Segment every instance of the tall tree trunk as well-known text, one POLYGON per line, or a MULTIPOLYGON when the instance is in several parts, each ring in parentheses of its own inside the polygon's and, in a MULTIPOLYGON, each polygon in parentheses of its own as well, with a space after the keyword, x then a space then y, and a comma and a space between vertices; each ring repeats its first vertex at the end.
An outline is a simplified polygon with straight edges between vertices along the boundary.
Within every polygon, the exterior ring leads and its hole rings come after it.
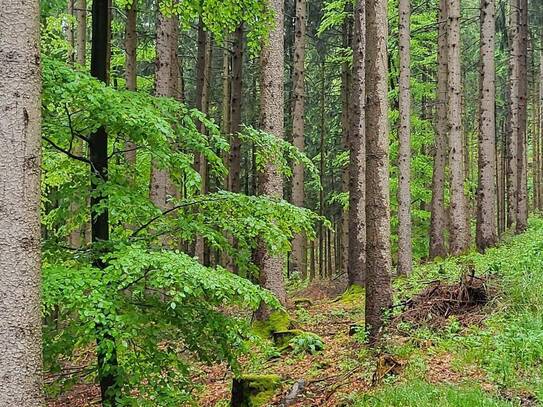
POLYGON ((75 15, 77 24, 76 45, 75 49, 76 53, 76 63, 84 67, 86 60, 87 24, 87 5, 86 0, 75 0, 75 15))
POLYGON ((231 138, 231 145, 229 161, 229 189, 233 192, 241 192, 241 143, 238 134, 241 122, 242 75, 243 59, 243 25, 239 25, 234 35, 232 66, 232 88, 231 111, 231 126, 230 130, 231 138))
POLYGON ((440 7, 438 20, 438 58, 437 87, 437 111, 434 161, 432 181, 432 191, 430 229, 429 256, 432 259, 436 257, 442 257, 446 256, 447 252, 444 233, 447 223, 444 199, 445 181, 445 170, 447 158, 447 147, 448 143, 447 139, 448 127, 447 121, 448 101, 448 40, 447 25, 448 13, 447 0, 440 0, 440 7))
POLYGON ((464 143, 462 125, 462 111, 461 58, 460 53, 461 49, 460 26, 460 0, 448 0, 448 67, 449 71, 448 86, 448 106, 449 140, 450 151, 449 158, 451 177, 451 210, 450 251, 454 256, 465 252, 469 249, 470 237, 468 214, 468 205, 464 190, 464 143))
POLYGON ((528 0, 518 0, 519 12, 520 49, 518 54, 519 62, 519 109, 518 120, 519 118, 517 149, 517 185, 518 189, 517 196, 516 232, 521 233, 527 228, 528 214, 527 172, 527 126, 528 84, 527 66, 528 64, 528 0))
POLYGON ((519 58, 521 45, 520 36, 520 27, 519 0, 510 0, 510 55, 509 70, 510 74, 509 85, 509 103, 507 134, 507 199, 508 203, 507 216, 507 225, 510 229, 516 225, 518 194, 517 160, 518 154, 519 115, 520 77, 520 60, 519 58))
MULTIPOLYGON (((305 145, 304 139, 305 85, 305 43, 306 21, 306 4, 305 0, 296 0, 296 15, 294 45, 293 99, 294 97, 292 118, 293 122, 293 143, 300 151, 304 151, 305 145)), ((297 234, 294 238, 292 245, 291 268, 292 272, 306 277, 307 268, 306 259, 306 240, 304 234, 297 234)), ((302 164, 296 163, 293 168, 292 191, 292 203, 299 207, 304 207, 304 168, 302 164)))
MULTIPOLYGON (((261 129, 281 139, 284 137, 284 37, 283 31, 284 23, 284 0, 267 0, 267 4, 274 14, 273 26, 261 50, 261 129)), ((260 270, 260 283, 262 287, 271 291, 283 305, 286 301, 286 294, 283 279, 283 257, 269 253, 261 241, 256 254, 256 262, 260 270)), ((260 193, 276 199, 281 199, 283 191, 283 177, 274 164, 267 163, 262 171, 259 185, 260 193)), ((267 307, 261 306, 256 315, 259 320, 268 318, 269 313, 267 307)))
MULTIPOLYGON (((325 175, 325 137, 326 129, 325 125, 326 105, 326 74, 325 57, 323 54, 320 69, 321 73, 320 82, 320 123, 320 131, 319 150, 320 154, 319 167, 320 180, 319 199, 319 214, 322 218, 325 213, 325 197, 324 193, 325 175)), ((321 279, 325 277, 324 269, 325 263, 324 255, 325 243, 325 230, 322 221, 319 225, 319 270, 321 279)))
POLYGON ((496 168, 496 145, 495 141, 496 133, 496 118, 495 109, 496 87, 495 58, 495 0, 481 0, 480 59, 480 90, 479 113, 478 164, 477 222, 476 227, 476 240, 477 248, 482 252, 495 245, 497 241, 496 228, 496 184, 495 180, 496 168))
POLYGON ((543 142, 543 14, 541 17, 541 26, 540 41, 541 47, 539 59, 540 61, 539 70, 539 130, 538 134, 539 142, 539 148, 538 152, 539 158, 539 165, 538 169, 539 175, 539 182, 537 185, 539 197, 539 204, 538 209, 543 211, 543 142))
MULTIPOLYGON (((172 91, 174 87, 172 72, 173 74, 172 66, 174 62, 172 59, 172 37, 174 34, 174 25, 176 21, 173 16, 167 16, 159 11, 157 17, 156 50, 155 89, 155 95, 165 97, 173 97, 172 91)), ((168 194, 170 186, 170 179, 168 170, 160 168, 154 162, 151 167, 150 186, 150 199, 156 206, 162 210, 168 209, 168 194)))
POLYGON ((387 43, 388 37, 387 14, 387 0, 367 0, 366 5, 366 42, 371 45, 366 48, 366 92, 367 100, 365 117, 366 121, 366 220, 367 240, 366 257, 367 255, 365 321, 371 343, 376 340, 384 322, 384 314, 392 303, 391 272, 392 265, 390 239, 389 164, 388 92, 388 82, 387 43))
POLYGON ((3 3, 0 18, 0 115, 0 193, 0 290, 0 383, 0 406, 38 407, 43 405, 42 388, 41 282, 40 263, 41 256, 39 211, 40 205, 41 109, 40 97, 41 87, 39 41, 39 1, 8 1, 3 3))
POLYGON ((348 263, 347 273, 349 285, 364 285, 366 277, 366 181, 365 177, 366 171, 366 135, 365 110, 366 92, 365 88, 366 80, 365 74, 366 40, 366 25, 365 0, 359 0, 355 8, 354 21, 353 50, 353 70, 350 94, 352 110, 350 111, 351 117, 349 140, 350 154, 349 177, 349 222, 348 263))
MULTIPOLYGON (((127 19, 125 29, 125 51, 126 55, 125 72, 126 89, 134 92, 137 88, 137 61, 136 57, 137 53, 137 33, 136 29, 137 19, 137 4, 136 0, 132 0, 131 5, 126 10, 126 17, 127 19)), ((127 162, 132 165, 135 165, 136 161, 136 147, 135 143, 128 141, 125 146, 125 157, 127 162)))
POLYGON ((409 275, 412 271, 411 208, 410 180, 411 148, 411 103, 410 80, 411 75, 410 60, 410 0, 399 0, 399 41, 400 63, 399 92, 399 109, 400 113, 399 134, 399 171, 398 194, 398 212, 399 222, 398 237, 399 241, 398 254, 398 274, 409 275))
MULTIPOLYGON (((342 143, 343 147, 346 151, 350 151, 350 137, 352 117, 351 119, 351 101, 352 71, 349 64, 345 62, 342 67, 342 85, 341 89, 342 103, 341 126, 342 124, 342 143)), ((338 253, 340 260, 340 265, 341 273, 347 274, 348 267, 349 253, 348 249, 349 245, 349 211, 348 207, 343 207, 341 217, 341 233, 338 233, 339 248, 338 253)), ((346 18, 343 29, 343 48, 352 47, 353 26, 354 18, 350 19, 346 18)), ((342 192, 349 193, 349 163, 347 163, 342 170, 342 192)))
MULTIPOLYGON (((92 7, 92 37, 91 60, 91 75, 107 84, 110 78, 108 74, 110 53, 110 27, 111 23, 110 0, 94 0, 92 7)), ((100 323, 96 324, 98 371, 102 401, 103 405, 115 406, 117 397, 120 390, 117 375, 118 366, 115 341, 111 333, 111 327, 100 323)), ((101 183, 105 182, 108 177, 108 136, 105 127, 101 127, 89 137, 89 154, 91 165, 91 192, 96 192, 101 183)), ((107 206, 103 202, 108 199, 106 195, 92 193, 90 202, 91 208, 91 237, 93 243, 105 242, 109 240, 109 217, 107 206), (105 209, 98 210, 96 209, 105 205, 105 209)), ((97 257, 94 261, 94 266, 100 269, 104 269, 106 265, 101 258, 97 257)), ((111 311, 103 309, 105 316, 111 311)))

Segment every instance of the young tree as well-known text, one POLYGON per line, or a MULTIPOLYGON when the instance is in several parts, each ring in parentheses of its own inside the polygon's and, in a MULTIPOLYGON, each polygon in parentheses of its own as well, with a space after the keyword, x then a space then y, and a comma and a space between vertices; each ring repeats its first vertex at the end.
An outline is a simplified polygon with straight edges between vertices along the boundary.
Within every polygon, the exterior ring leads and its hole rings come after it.
POLYGON ((462 126, 462 83, 461 66, 460 9, 460 0, 448 0, 448 68, 449 72, 448 81, 448 112, 449 134, 449 160, 451 176, 450 250, 451 254, 456 255, 463 253, 469 248, 470 240, 468 205, 464 189, 465 170, 464 165, 464 142, 462 126))
POLYGON ((347 269, 349 285, 357 285, 364 286, 366 277, 366 182, 365 178, 366 168, 366 139, 365 106, 366 95, 365 86, 366 82, 365 73, 366 39, 365 35, 366 23, 365 4, 364 0, 359 0, 356 6, 354 16, 353 51, 353 68, 350 93, 351 103, 351 118, 349 140, 350 153, 349 176, 349 225, 348 260, 347 269))
POLYGON ((436 257, 442 257, 446 256, 447 252, 444 233, 447 223, 444 199, 445 179, 445 171, 447 156, 447 143, 448 79, 448 43, 447 22, 448 18, 447 5, 447 0, 440 0, 440 6, 438 18, 438 53, 436 127, 434 160, 432 182, 432 194, 430 223, 429 256, 432 259, 436 257))
POLYGON ((43 405, 42 390, 42 337, 40 252, 41 248, 39 212, 40 204, 41 110, 40 96, 41 88, 39 38, 39 1, 8 1, 2 3, 0 17, 0 131, 0 239, 0 406, 38 407, 43 405))
POLYGON ((411 220, 410 168, 411 162, 411 103, 410 80, 411 76, 410 57, 410 42, 411 38, 410 23, 410 0, 399 0, 399 41, 400 63, 399 92, 399 108, 400 112, 399 133, 399 159, 398 216, 399 220, 398 235, 398 274, 408 275, 412 272, 412 257, 411 220))
MULTIPOLYGON (((306 4, 305 0, 296 0, 296 15, 294 45, 293 104, 293 111, 292 115, 293 127, 293 143, 300 151, 304 151, 305 144, 304 139, 304 124, 305 82, 305 43, 306 21, 306 4)), ((306 273, 306 247, 305 237, 301 234, 297 234, 292 243, 292 252, 291 256, 292 272, 297 273, 305 277, 306 273)), ((297 206, 304 207, 304 167, 300 164, 295 164, 293 169, 292 190, 292 203, 297 206)))
MULTIPOLYGON (((280 0, 267 0, 267 4, 274 14, 273 26, 261 50, 261 129, 281 139, 284 137, 284 38, 283 30, 284 22, 284 2, 280 0)), ((262 287, 271 291, 281 303, 286 304, 286 294, 283 279, 283 258, 268 252, 261 242, 256 254, 256 262, 260 270, 260 283, 262 287)), ((260 176, 260 193, 281 200, 283 191, 283 178, 274 164, 267 163, 260 176)), ((265 320, 270 312, 265 307, 261 307, 257 313, 257 318, 265 320)))
MULTIPOLYGON (((109 241, 109 212, 107 207, 104 203, 108 196, 103 193, 98 193, 100 184, 108 180, 108 135, 103 125, 90 135, 89 142, 89 152, 91 179, 91 237, 93 245, 109 241)), ((106 84, 109 80, 109 73, 111 16, 109 0, 94 0, 92 6, 92 36, 91 59, 91 75, 106 84)), ((98 372, 102 401, 105 406, 116 406, 116 398, 119 388, 117 366, 118 368, 115 340, 106 323, 97 323, 95 328, 96 332, 98 372)), ((101 257, 105 253, 97 253, 93 262, 95 267, 103 270, 106 266, 101 257)), ((103 309, 106 321, 109 314, 109 310, 103 309)))
POLYGON ((496 182, 494 178, 496 173, 496 145, 495 141, 496 125, 495 109, 496 87, 495 58, 495 0, 481 0, 480 19, 481 28, 480 33, 480 91, 479 110, 478 167, 477 215, 476 232, 476 240, 477 248, 483 252, 488 248, 493 246, 497 243, 496 224, 496 182))
POLYGON ((366 43, 371 45, 366 48, 365 76, 366 80, 366 171, 366 228, 367 234, 366 257, 367 261, 366 278, 366 290, 365 321, 371 342, 376 340, 384 321, 384 312, 390 307, 392 300, 391 278, 390 215, 389 188, 389 138, 388 115, 388 69, 387 46, 388 35, 387 16, 387 0, 367 0, 366 5, 366 43))

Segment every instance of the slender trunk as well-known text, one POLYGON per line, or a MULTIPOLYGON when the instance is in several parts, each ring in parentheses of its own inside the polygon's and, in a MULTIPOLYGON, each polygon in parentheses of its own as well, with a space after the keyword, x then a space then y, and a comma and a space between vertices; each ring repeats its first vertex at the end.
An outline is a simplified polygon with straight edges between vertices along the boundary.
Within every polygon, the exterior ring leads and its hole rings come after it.
POLYGON ((447 54, 448 44, 447 21, 448 17, 447 4, 447 0, 440 0, 438 39, 437 108, 435 151, 432 181, 432 191, 430 229, 429 256, 432 259, 436 257, 444 257, 447 253, 444 234, 447 222, 444 199, 445 181, 445 170, 447 158, 447 113, 448 109, 447 105, 448 95, 448 58, 447 54))
POLYGON ((367 142, 366 143, 366 207, 367 253, 365 321, 371 343, 376 341, 384 322, 384 313, 392 304, 391 271, 392 266, 390 240, 389 160, 388 97, 388 83, 387 45, 388 37, 387 14, 387 0, 371 0, 366 2, 366 38, 368 46, 366 50, 366 92, 367 100, 365 117, 367 142))
POLYGON ((468 206, 464 188, 465 175, 464 170, 464 145, 462 125, 462 98, 460 50, 461 46, 460 29, 460 0, 448 0, 448 66, 449 70, 448 87, 448 107, 449 141, 450 150, 449 155, 451 178, 451 208, 450 251, 454 256, 465 252, 469 249, 470 237, 468 214, 468 206))
MULTIPOLYGON (((117 375, 118 364, 115 341, 110 331, 112 327, 100 323, 96 324, 98 371, 102 401, 103 405, 112 406, 118 405, 116 401, 120 390, 117 375)), ((108 72, 110 53, 110 27, 111 23, 110 0, 94 0, 92 7, 92 38, 91 61, 91 75, 107 84, 109 80, 108 72)), ((108 173, 108 136, 105 127, 101 127, 89 137, 89 156, 91 164, 91 192, 96 192, 102 182, 107 181, 108 173)), ((104 201, 108 199, 105 195, 91 193, 91 238, 93 243, 105 242, 109 240, 109 214, 104 201), (102 208, 99 212, 96 208, 102 208)), ((104 269, 106 265, 101 258, 97 257, 94 261, 94 266, 100 269, 104 269)), ((102 310, 107 315, 111 310, 102 310)))
POLYGON ((510 48, 511 46, 509 69, 510 73, 509 94, 509 110, 508 114, 509 118, 507 137, 507 192, 508 208, 507 225, 510 229, 516 224, 516 220, 518 197, 518 180, 517 173, 518 169, 517 165, 518 149, 519 120, 520 72, 520 65, 519 56, 521 44, 520 43, 520 26, 519 22, 520 18, 518 5, 519 0, 510 0, 511 15, 510 22, 510 48))
MULTIPOLYGON (((320 179, 319 202, 319 215, 324 217, 325 211, 325 197, 324 193, 325 173, 325 134, 326 130, 325 125, 325 118, 326 96, 325 98, 326 86, 325 84, 326 80, 325 57, 322 56, 321 67, 321 76, 320 80, 321 84, 320 95, 320 137, 319 146, 320 158, 319 169, 320 179)), ((325 267, 324 259, 325 232, 323 223, 321 222, 319 226, 319 269, 321 278, 325 278, 324 265, 325 267)))
POLYGON ((243 50, 243 25, 239 25, 234 35, 233 53, 232 64, 232 88, 231 111, 231 126, 230 130, 231 138, 231 147, 229 161, 229 187, 232 192, 241 192, 241 143, 238 134, 241 122, 241 108, 242 86, 243 50))
POLYGON ((517 185, 518 189, 517 196, 516 232, 521 233, 527 228, 528 214, 527 172, 527 125, 528 77, 527 73, 528 47, 528 0, 518 0, 519 12, 520 48, 518 56, 519 60, 519 109, 518 120, 519 118, 517 149, 517 185))
POLYGON ((2 3, 0 16, 0 116, 0 206, 2 214, 0 220, 0 346, 2 350, 0 354, 0 406, 37 407, 44 405, 42 390, 42 361, 41 276, 40 272, 41 244, 39 212, 40 208, 41 106, 41 87, 39 37, 39 1, 8 1, 2 3))
POLYGON ((496 228, 496 188, 495 184, 496 162, 495 152, 496 122, 495 106, 496 90, 495 56, 495 0, 481 0, 481 12, 480 71, 479 129, 478 150, 478 180, 476 238, 477 248, 482 252, 495 245, 497 241, 496 228))
POLYGON ((86 0, 75 0, 75 13, 77 25, 76 44, 76 63, 84 67, 86 61, 87 23, 87 4, 86 0))
MULTIPOLYGON (((136 91, 137 87, 137 61, 136 57, 137 51, 137 33, 136 29, 137 17, 136 0, 133 0, 130 6, 126 10, 126 17, 127 19, 125 29, 125 50, 126 56, 125 71, 126 89, 132 91, 136 91)), ((136 161, 136 145, 132 141, 128 141, 125 146, 125 157, 127 162, 131 165, 135 165, 136 161)))
POLYGON ((537 136, 539 140, 539 150, 538 148, 539 164, 538 168, 539 176, 539 182, 537 185, 539 197, 539 204, 538 209, 543 211, 543 187, 542 183, 543 179, 543 136, 543 22, 542 20, 541 37, 540 43, 542 47, 539 58, 540 59, 539 86, 539 127, 539 131, 537 136))
MULTIPOLYGON (((296 0, 296 15, 294 47, 293 99, 294 97, 292 118, 293 124, 293 143, 300 151, 304 151, 304 113, 305 109, 304 105, 305 101, 305 42, 306 20, 306 4, 305 0, 296 0)), ((306 240, 304 234, 297 234, 292 242, 291 269, 293 273, 297 273, 302 276, 306 276, 306 240)), ((296 163, 293 168, 292 191, 292 203, 299 207, 304 207, 304 168, 302 164, 296 163)))
POLYGON ((410 0, 399 0, 399 38, 400 66, 399 89, 399 109, 400 113, 399 134, 399 171, 398 194, 398 212, 399 222, 398 237, 399 241, 398 254, 398 273, 404 275, 409 275, 412 270, 411 209, 410 178, 411 148, 411 103, 410 80, 411 75, 410 60, 410 0))
POLYGON ((365 89, 366 79, 365 75, 366 39, 365 33, 366 27, 365 1, 359 0, 355 10, 354 19, 353 54, 353 62, 352 85, 350 94, 352 110, 350 111, 351 117, 349 140, 350 152, 349 179, 349 222, 348 263, 347 273, 349 285, 364 285, 366 277, 366 152, 366 138, 365 107, 366 93, 365 89))
MULTIPOLYGON (((283 31, 284 23, 284 0, 267 0, 267 4, 274 13, 274 19, 273 26, 261 50, 261 126, 262 130, 273 135, 281 140, 284 136, 284 37, 283 31)), ((256 254, 257 264, 260 270, 260 283, 262 287, 271 291, 282 304, 286 304, 286 294, 283 279, 283 257, 270 253, 261 241, 256 254)), ((282 176, 273 163, 267 163, 262 171, 259 185, 260 193, 276 199, 281 199, 283 192, 283 181, 282 176)), ((269 316, 269 309, 262 305, 256 315, 261 321, 269 316)))
MULTIPOLYGON (((341 90, 342 102, 342 113, 341 117, 342 133, 342 143, 343 147, 346 151, 350 151, 349 136, 351 129, 351 120, 350 101, 351 99, 350 92, 352 84, 352 73, 348 63, 344 63, 342 67, 342 86, 341 90)), ((349 242, 349 211, 348 207, 343 207, 341 217, 341 233, 338 233, 340 266, 341 272, 346 274, 348 269, 349 251, 348 252, 349 242)), ((345 48, 352 47, 352 32, 354 19, 346 19, 344 26, 344 33, 343 44, 345 48)), ((342 171, 342 192, 349 193, 349 165, 347 162, 342 171)))

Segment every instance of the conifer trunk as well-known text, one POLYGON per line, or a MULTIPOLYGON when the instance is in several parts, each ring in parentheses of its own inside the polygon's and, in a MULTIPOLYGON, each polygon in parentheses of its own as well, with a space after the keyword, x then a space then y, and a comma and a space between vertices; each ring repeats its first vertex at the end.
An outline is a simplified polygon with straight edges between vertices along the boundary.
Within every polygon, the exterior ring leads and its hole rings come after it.
MULTIPOLYGON (((264 43, 261 52, 261 129, 281 139, 284 137, 284 36, 283 32, 284 22, 284 2, 280 0, 267 0, 266 3, 275 15, 272 28, 267 39, 264 43)), ((282 304, 286 304, 286 294, 283 279, 283 272, 284 262, 282 257, 269 252, 261 241, 256 253, 256 262, 260 270, 260 283, 262 287, 271 291, 282 304)), ((260 175, 259 186, 260 194, 277 199, 281 199, 283 195, 283 177, 274 164, 267 163, 260 175)), ((269 315, 269 309, 262 305, 255 316, 261 320, 266 319, 269 315)))
POLYGON ((462 103, 461 64, 460 53, 461 49, 460 26, 460 0, 448 0, 448 67, 449 71, 448 84, 448 112, 449 134, 449 158, 451 177, 450 252, 454 255, 458 255, 468 251, 470 242, 470 234, 468 216, 468 205, 464 190, 465 170, 464 166, 465 162, 464 157, 465 150, 462 123, 462 103))
POLYGON ((76 0, 75 3, 75 11, 74 9, 77 24, 76 45, 75 49, 76 53, 76 63, 84 67, 86 60, 86 53, 87 31, 87 4, 86 0, 76 0))
POLYGON ((410 0, 399 0, 399 47, 400 57, 399 96, 399 109, 400 113, 399 130, 399 171, 398 194, 398 216, 399 220, 398 235, 398 272, 402 275, 409 275, 412 270, 411 209, 410 178, 411 150, 411 103, 410 80, 411 75, 410 60, 410 0))
POLYGON ((481 0, 480 18, 481 22, 480 67, 479 131, 478 146, 478 182, 477 205, 476 242, 478 249, 483 252, 497 243, 496 226, 496 183, 494 178, 496 174, 496 159, 495 155, 496 149, 495 141, 496 133, 496 118, 495 109, 496 87, 495 60, 495 0, 481 0))
POLYGON ((371 343, 376 340, 384 322, 384 313, 392 304, 391 271, 392 266, 390 240, 389 157, 388 98, 388 65, 387 54, 388 26, 382 22, 387 22, 387 0, 367 0, 366 5, 366 42, 371 45, 366 48, 366 62, 365 69, 367 102, 365 115, 366 123, 366 220, 367 236, 366 257, 367 255, 365 321, 371 343))
POLYGON ((366 277, 366 156, 366 135, 365 110, 366 92, 365 88, 366 80, 365 74, 366 40, 366 21, 365 0, 359 0, 356 6, 354 16, 353 53, 353 69, 350 92, 351 104, 351 119, 349 137, 350 156, 349 173, 349 224, 348 263, 347 272, 349 285, 357 285, 364 286, 366 277))
POLYGON ((438 50, 437 95, 436 125, 434 161, 432 180, 432 192, 430 226, 429 257, 432 259, 436 257, 442 257, 446 256, 447 252, 444 233, 447 223, 444 199, 445 181, 445 170, 447 158, 447 149, 448 143, 447 139, 448 127, 447 121, 448 101, 448 33, 447 27, 448 13, 447 0, 440 0, 440 6, 438 20, 438 50))
MULTIPOLYGON (((137 87, 137 62, 136 58, 137 48, 137 34, 136 30, 137 18, 137 5, 136 0, 132 0, 131 5, 126 10, 125 44, 125 55, 126 59, 125 64, 125 78, 127 90, 136 91, 137 87)), ((125 146, 125 157, 127 162, 133 166, 136 162, 136 146, 133 142, 128 141, 125 146)))
MULTIPOLYGON (((306 21, 306 4, 305 0, 295 0, 296 4, 296 14, 294 44, 293 98, 293 111, 292 115, 293 127, 293 143, 300 151, 304 151, 305 146, 304 137, 305 88, 305 43, 306 21)), ((294 238, 292 244, 291 265, 290 269, 294 273, 305 276, 307 272, 306 255, 306 240, 304 234, 297 234, 294 238)), ((292 203, 299 207, 304 207, 304 168, 302 164, 295 163, 293 168, 292 189, 292 203)))
POLYGON ((232 85, 231 108, 231 127, 230 131, 231 137, 231 146, 229 160, 229 189, 233 192, 241 192, 241 143, 238 134, 241 122, 242 75, 243 61, 243 25, 239 25, 234 34, 232 66, 232 85))

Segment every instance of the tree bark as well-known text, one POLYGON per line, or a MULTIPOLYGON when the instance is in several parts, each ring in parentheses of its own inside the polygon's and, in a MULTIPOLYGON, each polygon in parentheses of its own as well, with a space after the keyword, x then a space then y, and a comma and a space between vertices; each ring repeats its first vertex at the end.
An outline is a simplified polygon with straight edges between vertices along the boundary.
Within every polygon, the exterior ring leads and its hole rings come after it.
MULTIPOLYGON (((284 38, 283 30, 284 24, 284 2, 280 0, 267 0, 267 4, 274 14, 273 25, 268 37, 264 43, 261 52, 261 129, 281 139, 284 137, 284 38)), ((260 270, 260 283, 262 287, 271 291, 283 305, 286 301, 286 294, 283 279, 283 272, 284 262, 282 257, 268 252, 268 251, 261 241, 256 254, 256 262, 260 270)), ((260 175, 260 193, 276 199, 281 199, 283 191, 283 177, 274 164, 267 163, 260 175)), ((261 306, 256 315, 258 319, 266 319, 270 313, 266 306, 261 306)))
POLYGON ((41 280, 40 265, 41 253, 39 212, 40 200, 41 114, 41 82, 39 40, 39 2, 13 1, 3 2, 0 15, 0 116, 0 206, 2 213, 0 217, 0 379, 0 406, 39 407, 43 405, 42 388, 41 280))
POLYGON ((243 59, 243 25, 239 25, 234 35, 233 53, 232 64, 232 88, 231 111, 231 126, 230 130, 231 138, 231 147, 229 159, 229 187, 232 192, 241 192, 241 143, 238 134, 241 122, 242 75, 243 59))
POLYGON ((350 153, 349 176, 349 230, 348 253, 348 265, 347 272, 349 285, 357 285, 364 286, 366 278, 366 181, 366 127, 365 117, 366 91, 365 87, 366 81, 365 73, 366 41, 366 13, 364 0, 359 0, 355 8, 354 21, 353 50, 353 62, 352 85, 350 93, 352 110, 350 111, 351 119, 349 139, 350 153))
POLYGON ((527 166, 527 125, 528 81, 527 69, 528 61, 528 0, 518 0, 519 12, 520 49, 518 54, 519 62, 519 109, 518 120, 519 118, 517 149, 517 184, 518 190, 517 195, 516 232, 520 233, 526 230, 528 218, 527 166))
POLYGON ((76 45, 75 49, 76 53, 76 63, 80 65, 80 66, 84 66, 86 61, 87 23, 87 5, 86 0, 75 0, 75 15, 77 24, 76 45))
POLYGON ((448 83, 448 38, 447 27, 448 13, 447 0, 440 0, 440 7, 438 20, 438 60, 437 83, 437 111, 434 161, 432 181, 432 193, 430 227, 429 255, 430 259, 437 257, 445 257, 447 253, 444 233, 447 223, 444 199, 445 181, 445 170, 447 158, 447 149, 448 143, 447 139, 448 83))
POLYGON ((510 49, 511 47, 509 66, 510 75, 509 84, 509 105, 507 133, 507 199, 508 203, 507 214, 507 226, 512 229, 516 224, 518 196, 518 179, 517 175, 518 169, 517 165, 519 130, 519 108, 520 86, 519 82, 520 78, 520 50, 521 46, 520 35, 520 25, 519 0, 510 0, 510 49))
MULTIPOLYGON (((131 5, 126 10, 126 17, 127 19, 125 29, 125 52, 126 56, 125 73, 126 89, 132 91, 136 91, 137 87, 137 61, 136 57, 137 53, 137 33, 136 29, 137 17, 137 4, 136 0, 132 0, 131 5)), ((136 161, 136 146, 133 142, 128 141, 125 146, 125 160, 131 165, 135 165, 136 161)))
POLYGON ((410 80, 411 75, 410 60, 410 0, 399 0, 399 41, 400 63, 399 90, 399 110, 400 114, 399 131, 399 171, 398 194, 398 214, 399 220, 398 237, 399 241, 398 254, 398 271, 400 275, 409 275, 412 271, 411 210, 410 180, 411 148, 411 103, 410 80))
MULTIPOLYGON (((92 37, 91 60, 91 75, 104 83, 108 83, 109 79, 110 38, 111 28, 110 0, 94 0, 92 7, 92 37)), ((120 390, 118 381, 117 372, 118 365, 115 340, 111 334, 111 327, 100 323, 95 326, 96 332, 98 371, 102 401, 103 405, 115 406, 118 394, 120 390)), ((89 151, 91 178, 91 192, 95 192, 103 182, 107 181, 108 175, 108 135, 104 127, 100 127, 97 131, 92 134, 89 139, 89 151)), ((106 206, 98 212, 97 208, 104 206, 108 196, 104 195, 91 193, 90 205, 91 209, 91 238, 93 243, 105 242, 109 240, 109 214, 106 206)), ((102 270, 107 266, 98 255, 93 262, 93 266, 102 270)), ((104 309, 106 316, 109 311, 104 309)))
POLYGON ((495 112, 496 90, 495 55, 495 0, 481 0, 480 64, 479 134, 478 141, 478 181, 477 204, 476 241, 478 250, 483 252, 497 243, 496 224, 496 200, 497 202, 495 177, 496 171, 496 145, 495 141, 496 133, 496 116, 495 112))
POLYGON ((366 114, 366 205, 367 255, 365 320, 370 342, 375 342, 384 323, 384 313, 391 305, 392 300, 391 277, 390 216, 389 183, 389 139, 388 116, 388 71, 387 48, 388 35, 387 16, 387 0, 367 0, 366 5, 366 40, 369 45, 366 50, 366 114))
MULTIPOLYGON (((295 26, 294 49, 293 96, 294 100, 292 117, 293 123, 293 145, 303 152, 305 147, 304 136, 305 88, 305 43, 306 21, 306 4, 305 0, 296 0, 296 17, 295 26)), ((307 272, 306 255, 306 240, 304 234, 297 234, 294 238, 292 243, 291 266, 291 271, 305 277, 307 272)), ((293 168, 292 191, 292 203, 299 207, 304 207, 304 168, 302 164, 296 163, 293 168)))
POLYGON ((448 84, 448 112, 449 134, 449 158, 451 177, 451 191, 450 248, 451 254, 456 255, 462 254, 469 249, 470 237, 468 214, 468 205, 464 190, 465 173, 464 168, 464 144, 462 124, 462 108, 461 61, 460 53, 461 49, 460 26, 460 0, 448 0, 448 67, 449 71, 448 84))
POLYGON ((67 5, 67 12, 69 19, 66 25, 66 38, 69 45, 67 59, 68 64, 73 64, 75 60, 75 44, 74 27, 73 18, 75 17, 74 12, 75 5, 73 0, 68 0, 67 5))
MULTIPOLYGON (((174 34, 174 25, 176 21, 173 16, 165 16, 159 9, 157 17, 156 50, 155 89, 155 95, 163 97, 173 97, 172 91, 174 88, 172 73, 173 73, 172 66, 174 62, 172 58, 172 37, 174 34)), ((168 170, 160 168, 153 162, 151 167, 150 186, 150 198, 153 203, 163 211, 168 209, 168 195, 170 180, 168 170)))

